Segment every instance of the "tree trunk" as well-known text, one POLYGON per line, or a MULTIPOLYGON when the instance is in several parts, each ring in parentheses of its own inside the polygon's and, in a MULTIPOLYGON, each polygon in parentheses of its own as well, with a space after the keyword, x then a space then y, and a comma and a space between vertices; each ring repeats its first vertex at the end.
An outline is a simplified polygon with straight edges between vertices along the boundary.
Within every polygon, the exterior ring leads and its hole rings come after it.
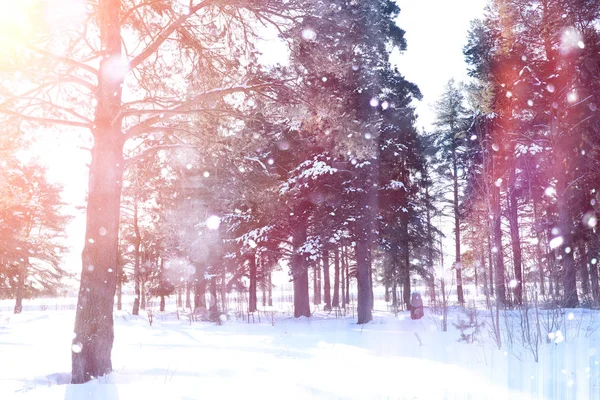
POLYGON ((121 187, 123 171, 123 140, 120 114, 121 108, 122 78, 114 78, 111 68, 115 59, 121 59, 120 11, 122 2, 118 0, 101 0, 98 4, 98 20, 100 28, 100 45, 105 56, 100 62, 97 89, 95 95, 97 101, 93 132, 94 139, 89 170, 89 178, 85 243, 82 255, 82 270, 74 330, 73 348, 82 351, 72 351, 72 384, 79 384, 112 372, 111 353, 114 339, 113 312, 116 283, 121 187))
POLYGON ((293 239, 294 253, 290 261, 293 282, 294 298, 294 315, 296 319, 302 316, 311 317, 310 307, 308 269, 306 255, 299 252, 300 247, 305 243, 307 236, 307 229, 305 221, 298 221, 295 228, 293 239))
POLYGON ((563 303, 563 307, 568 308, 576 308, 579 304, 576 282, 576 268, 573 255, 573 247, 572 222, 569 210, 569 200, 568 195, 570 192, 567 186, 567 178, 565 168, 565 163, 569 156, 565 152, 563 148, 564 143, 559 143, 554 149, 555 161, 555 169, 557 172, 556 195, 559 218, 560 234, 563 238, 563 244, 558 248, 563 250, 569 247, 572 251, 561 251, 562 255, 562 263, 563 303))
MULTIPOLYGON (((18 276, 16 299, 14 310, 14 314, 20 314, 22 311, 22 304, 24 288, 25 276, 25 270, 26 268, 23 262, 19 263, 18 276)), ((28 258, 27 261, 28 263, 28 258)))
POLYGON ((146 281, 144 278, 141 282, 140 286, 141 296, 141 302, 140 307, 142 310, 146 310, 146 304, 147 306, 146 299, 147 301, 146 294, 146 286, 145 288, 146 281))
POLYGON ((267 275, 268 299, 268 306, 271 307, 273 306, 272 291, 272 279, 271 272, 268 272, 267 275))
POLYGON ((160 312, 164 312, 165 310, 165 295, 161 293, 160 298, 160 308, 159 310, 160 312))
POLYGON ((253 252, 248 258, 249 266, 249 275, 250 279, 249 292, 249 300, 248 311, 253 312, 257 311, 257 271, 256 260, 256 256, 253 252))
POLYGON ((139 315, 141 293, 140 290, 141 281, 140 266, 140 251, 141 237, 139 229, 138 220, 138 207, 137 200, 134 195, 133 225, 135 234, 134 243, 134 300, 132 312, 132 315, 139 315))
POLYGON ((587 261, 588 257, 587 252, 586 245, 584 241, 580 241, 577 248, 578 250, 578 263, 581 281, 582 294, 587 297, 590 293, 590 277, 588 269, 588 265, 587 261))
POLYGON ((191 284, 188 277, 188 280, 186 281, 185 296, 185 308, 187 309, 191 309, 191 284))
POLYGON ((341 277, 340 275, 341 295, 341 305, 345 310, 345 305, 347 304, 346 297, 346 264, 344 256, 344 247, 343 245, 340 249, 341 277))
POLYGON ((397 272, 397 257, 395 252, 393 252, 392 257, 391 263, 392 265, 392 308, 393 306, 395 313, 397 310, 398 305, 397 290, 397 283, 398 279, 397 272))
MULTIPOLYGON (((598 265, 597 261, 593 265, 591 262, 590 267, 591 285, 593 300, 597 305, 600 301, 600 287, 599 282, 598 265)), ((593 243, 594 247, 590 250, 594 250, 594 254, 597 254, 597 238, 593 243)))
POLYGON ((428 280, 431 299, 431 301, 435 308, 436 302, 435 280, 434 265, 434 239, 432 229, 432 225, 430 209, 428 203, 430 199, 429 192, 429 187, 427 184, 425 187, 425 197, 427 204, 425 205, 426 213, 428 248, 427 249, 427 253, 428 271, 430 275, 428 280))
POLYGON ((213 322, 219 322, 220 318, 218 309, 217 296, 217 277, 213 274, 210 280, 210 289, 211 301, 209 307, 210 320, 213 322))
POLYGON ((346 304, 350 304, 350 280, 349 265, 349 261, 348 250, 346 247, 345 258, 345 269, 346 281, 345 283, 346 287, 345 300, 346 304))
POLYGON ((334 252, 334 285, 333 292, 332 307, 339 307, 340 272, 339 249, 335 247, 334 252))
POLYGON ((206 309, 206 286, 207 284, 203 274, 197 274, 194 296, 194 310, 202 309, 206 309))
POLYGON ((509 212, 509 220, 511 240, 511 244, 513 255, 514 276, 516 281, 515 287, 513 288, 516 304, 521 305, 523 300, 523 287, 524 283, 523 279, 522 262, 522 257, 520 237, 518 217, 518 198, 516 190, 516 166, 515 164, 516 160, 513 160, 510 172, 509 187, 509 191, 507 200, 509 212))
POLYGON ((403 301, 407 310, 411 310, 411 292, 410 271, 410 267, 409 244, 406 240, 402 249, 403 258, 402 263, 403 267, 402 272, 403 296, 403 301))
POLYGON ((313 291, 313 301, 314 305, 318 305, 321 304, 321 294, 320 273, 320 264, 318 260, 314 265, 314 270, 313 291))
POLYGON ((459 304, 464 306, 464 300, 462 278, 461 251, 460 221, 459 198, 458 175, 458 164, 457 160, 456 147, 453 142, 452 153, 453 183, 453 204, 454 220, 455 242, 455 266, 457 282, 456 290, 459 304))
POLYGON ((489 272, 489 292, 490 296, 494 297, 494 274, 492 244, 492 240, 490 235, 488 232, 487 239, 487 243, 489 272))
POLYGON ((179 288, 177 290, 177 308, 182 308, 183 306, 183 297, 182 290, 183 289, 179 288))
POLYGON ((370 300, 370 287, 368 259, 368 242, 363 238, 359 237, 356 241, 355 248, 356 259, 357 281, 358 290, 357 295, 357 304, 358 324, 364 324, 372 320, 372 314, 370 300))
POLYGON ((117 272, 117 310, 121 311, 122 309, 122 279, 121 272, 122 266, 119 266, 119 270, 117 272))
POLYGON ((324 296, 324 311, 331 311, 331 293, 330 282, 329 259, 329 251, 324 249, 322 258, 323 264, 323 274, 324 296))
POLYGON ((483 275, 482 279, 483 281, 483 290, 484 294, 488 300, 489 292, 487 277, 487 268, 485 260, 485 251, 483 243, 481 243, 479 248, 480 254, 480 264, 483 275))
MULTIPOLYGON (((500 193, 500 188, 494 184, 492 186, 492 206, 493 228, 492 234, 493 236, 493 246, 495 275, 496 295, 497 302, 501 305, 506 304, 505 273, 502 242, 501 216, 500 193)), ((492 172, 492 176, 495 182, 495 172, 493 167, 492 172)))

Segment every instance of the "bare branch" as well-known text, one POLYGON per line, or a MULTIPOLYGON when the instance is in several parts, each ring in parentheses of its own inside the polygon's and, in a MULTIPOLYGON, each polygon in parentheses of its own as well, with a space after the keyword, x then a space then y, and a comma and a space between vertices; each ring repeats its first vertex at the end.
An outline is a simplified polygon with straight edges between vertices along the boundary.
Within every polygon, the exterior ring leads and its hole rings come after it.
POLYGON ((215 0, 206 0, 198 4, 191 6, 188 14, 181 16, 163 30, 154 41, 139 54, 130 61, 130 69, 134 69, 156 51, 168 38, 172 33, 194 14, 203 8, 215 4, 215 0))
POLYGON ((98 78, 99 71, 93 67, 75 60, 63 56, 57 55, 30 45, 26 45, 29 49, 40 54, 44 55, 44 56, 60 62, 66 64, 71 65, 78 68, 86 71, 92 74, 98 78))
POLYGON ((216 96, 220 97, 239 92, 248 92, 279 85, 279 83, 271 83, 273 82, 253 85, 244 84, 227 88, 221 88, 208 91, 198 95, 194 98, 170 110, 162 112, 158 115, 149 118, 134 126, 126 131, 124 140, 142 133, 148 128, 155 124, 169 119, 174 115, 182 114, 196 105, 206 100, 211 97, 216 96))
POLYGON ((24 115, 15 111, 2 109, 0 107, 0 114, 4 114, 14 116, 23 120, 27 121, 36 122, 44 124, 48 124, 68 126, 86 128, 91 129, 93 128, 93 124, 75 121, 55 119, 39 117, 24 115))

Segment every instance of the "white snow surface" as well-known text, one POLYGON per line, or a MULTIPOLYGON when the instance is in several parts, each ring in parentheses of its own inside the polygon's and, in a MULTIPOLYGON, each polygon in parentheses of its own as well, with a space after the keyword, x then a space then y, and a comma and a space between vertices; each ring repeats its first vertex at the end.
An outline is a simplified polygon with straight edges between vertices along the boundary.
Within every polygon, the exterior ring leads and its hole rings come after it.
POLYGON ((600 344, 598 334, 583 335, 590 311, 573 310, 574 328, 581 315, 580 335, 567 334, 566 340, 542 345, 539 363, 535 363, 525 351, 515 353, 496 349, 484 328, 480 344, 458 343, 459 333, 452 324, 461 316, 457 310, 450 310, 449 332, 439 332, 439 317, 426 308, 424 319, 413 321, 405 311, 396 316, 379 310, 371 323, 358 327, 350 311, 346 316, 336 318, 332 313, 318 312, 311 318, 294 319, 285 313, 265 311, 252 324, 232 316, 221 326, 206 322, 192 322, 181 313, 178 321, 176 312, 154 313, 154 323, 150 327, 145 314, 135 317, 123 312, 115 312, 115 341, 113 351, 113 373, 83 385, 69 385, 74 311, 50 309, 45 311, 25 311, 20 315, 13 315, 3 307, 0 314, 0 399, 78 400, 83 399, 168 399, 179 400, 202 399, 306 399, 310 398, 333 399, 596 399, 600 398, 600 352, 595 350, 600 344))

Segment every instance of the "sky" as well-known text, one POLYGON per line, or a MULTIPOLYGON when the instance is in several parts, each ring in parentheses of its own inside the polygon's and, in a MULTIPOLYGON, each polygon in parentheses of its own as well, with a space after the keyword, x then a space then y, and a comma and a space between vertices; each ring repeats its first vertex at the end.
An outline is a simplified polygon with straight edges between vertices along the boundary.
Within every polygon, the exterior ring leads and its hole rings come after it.
POLYGON ((430 129, 434 120, 433 106, 442 93, 445 84, 452 78, 459 82, 468 79, 466 66, 462 52, 470 25, 471 20, 482 17, 486 0, 396 0, 401 10, 397 23, 406 32, 407 50, 401 54, 395 54, 392 61, 397 65, 400 72, 410 81, 418 85, 423 95, 423 100, 416 105, 418 116, 418 128, 430 129))

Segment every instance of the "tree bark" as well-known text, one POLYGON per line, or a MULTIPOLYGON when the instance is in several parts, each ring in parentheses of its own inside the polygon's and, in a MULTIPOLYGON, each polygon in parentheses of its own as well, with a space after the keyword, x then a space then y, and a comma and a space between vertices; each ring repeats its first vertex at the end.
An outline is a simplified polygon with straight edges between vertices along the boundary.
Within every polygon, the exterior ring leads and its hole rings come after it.
MULTIPOLYGON (((591 282, 592 296, 595 303, 598 304, 600 301, 600 287, 599 283, 598 264, 590 264, 590 270, 591 282)), ((594 251, 594 255, 598 253, 595 251, 597 248, 597 239, 594 239, 594 242, 592 242, 594 246, 591 250, 594 251)))
POLYGON ((341 295, 341 305, 345 310, 345 305, 347 304, 346 297, 346 265, 344 255, 344 247, 343 245, 340 249, 341 277, 340 275, 341 295))
POLYGON ((429 187, 427 184, 425 187, 425 199, 427 203, 425 206, 426 211, 427 231, 427 236, 428 240, 427 247, 427 253, 428 271, 430 275, 428 280, 431 299, 432 303, 435 308, 436 302, 435 280, 434 265, 434 239, 432 229, 431 212, 430 214, 429 203, 430 198, 429 191, 429 187))
POLYGON ((271 307, 273 306, 272 289, 272 279, 271 272, 268 272, 267 275, 268 281, 267 279, 268 291, 268 306, 271 307))
MULTIPOLYGON (((493 228, 492 232, 493 242, 493 249, 494 261, 496 296, 497 302, 501 305, 507 304, 506 303, 505 272, 502 243, 501 214, 501 205, 500 188, 496 185, 492 183, 492 206, 493 228)), ((492 178, 495 183, 496 181, 496 166, 492 165, 492 178)), ((498 161, 494 159, 493 164, 494 164, 498 161)))
POLYGON ((320 273, 320 262, 318 261, 314 264, 313 271, 314 269, 313 292, 313 301, 314 305, 318 305, 321 304, 321 296, 320 273))
POLYGON ((340 273, 339 249, 335 247, 334 252, 334 285, 333 292, 332 307, 339 307, 340 273))
MULTIPOLYGON (((74 331, 73 348, 82 350, 72 352, 72 384, 79 384, 112 372, 111 352, 114 339, 113 320, 113 311, 116 280, 121 184, 123 168, 121 121, 114 117, 119 115, 122 80, 113 82, 107 77, 111 77, 109 57, 101 61, 98 89, 98 104, 96 110, 94 137, 94 144, 89 172, 89 181, 85 243, 82 255, 82 269, 74 331), (107 234, 98 235, 101 230, 107 234)), ((106 53, 119 57, 121 45, 119 30, 119 18, 120 2, 116 0, 106 0, 99 3, 99 9, 102 46, 107 49, 106 53)))
POLYGON ((355 245, 355 249, 357 268, 357 284, 358 288, 357 297, 357 304, 358 324, 364 324, 372 320, 372 314, 370 300, 370 287, 368 259, 368 242, 363 238, 357 238, 355 245))
POLYGON ((85 242, 82 254, 82 269, 74 329, 73 349, 82 351, 72 351, 72 384, 79 384, 112 372, 111 353, 114 339, 113 312, 116 281, 120 208, 123 168, 123 140, 120 114, 123 77, 115 77, 110 68, 114 60, 121 58, 120 12, 121 8, 121 0, 100 0, 97 5, 101 47, 105 56, 100 62, 97 89, 95 95, 97 102, 95 112, 93 133, 94 143, 91 153, 91 163, 89 169, 89 178, 85 242))
POLYGON ((26 268, 22 261, 19 265, 18 274, 17 290, 16 295, 16 300, 14 310, 14 314, 18 314, 22 313, 22 304, 24 288, 25 274, 25 270, 26 268))
POLYGON ((326 248, 323 252, 322 260, 323 262, 323 274, 324 296, 324 311, 331 311, 331 291, 330 282, 329 259, 329 252, 326 248))
POLYGON ((220 317, 218 309, 217 296, 217 276, 213 274, 210 280, 210 284, 209 288, 211 297, 209 308, 210 320, 213 322, 220 322, 220 317))
POLYGON ((487 252, 488 256, 489 274, 489 290, 490 296, 494 296, 494 274, 492 244, 492 240, 490 235, 488 232, 487 239, 487 252))
POLYGON ((141 237, 139 229, 138 220, 138 208, 137 199, 134 195, 133 216, 133 224, 135 236, 134 241, 134 300, 132 312, 132 315, 139 315, 140 304, 141 294, 140 287, 141 283, 140 264, 140 251, 141 237))
POLYGON ((407 310, 411 310, 411 293, 410 270, 409 244, 406 240, 402 249, 403 258, 402 263, 403 267, 402 272, 403 296, 403 301, 407 310))
POLYGON ((350 304, 350 282, 349 265, 349 261, 348 250, 346 247, 345 256, 345 271, 346 279, 345 286, 346 284, 345 302, 346 304, 350 304))
POLYGON ((516 304, 521 305, 523 300, 523 285, 522 256, 518 217, 518 198, 516 188, 516 160, 513 160, 510 172, 510 184, 508 196, 509 220, 511 240, 511 244, 513 255, 514 276, 516 281, 516 286, 513 288, 516 304))
POLYGON ((197 274, 195 285, 194 300, 194 310, 202 309, 206 309, 206 284, 207 286, 206 280, 203 275, 197 274))
POLYGON ((302 316, 311 317, 310 307, 308 269, 306 255, 299 252, 301 246, 305 243, 307 236, 307 232, 306 221, 298 221, 293 236, 293 241, 294 253, 290 261, 293 282, 294 296, 294 315, 296 319, 302 316))
POLYGON ((140 285, 141 297, 140 309, 145 310, 146 310, 147 303, 146 302, 147 298, 146 297, 146 280, 144 279, 143 278, 140 285))
POLYGON ((456 290, 459 304, 464 305, 464 299, 462 277, 461 252, 460 218, 458 176, 458 164, 456 150, 456 146, 453 141, 452 148, 452 157, 453 179, 453 207, 454 215, 455 247, 455 266, 457 282, 456 290))
POLYGON ((577 247, 578 251, 578 263, 580 275, 582 292, 583 296, 588 296, 590 293, 590 277, 588 269, 588 265, 587 260, 588 258, 586 245, 584 241, 580 241, 577 247))
POLYGON ((189 277, 187 281, 186 280, 185 297, 185 308, 187 309, 191 309, 191 283, 189 279, 189 277))
POLYGON ((257 311, 257 275, 256 256, 253 252, 248 258, 249 266, 249 275, 250 279, 249 292, 249 300, 248 311, 253 312, 257 311))

